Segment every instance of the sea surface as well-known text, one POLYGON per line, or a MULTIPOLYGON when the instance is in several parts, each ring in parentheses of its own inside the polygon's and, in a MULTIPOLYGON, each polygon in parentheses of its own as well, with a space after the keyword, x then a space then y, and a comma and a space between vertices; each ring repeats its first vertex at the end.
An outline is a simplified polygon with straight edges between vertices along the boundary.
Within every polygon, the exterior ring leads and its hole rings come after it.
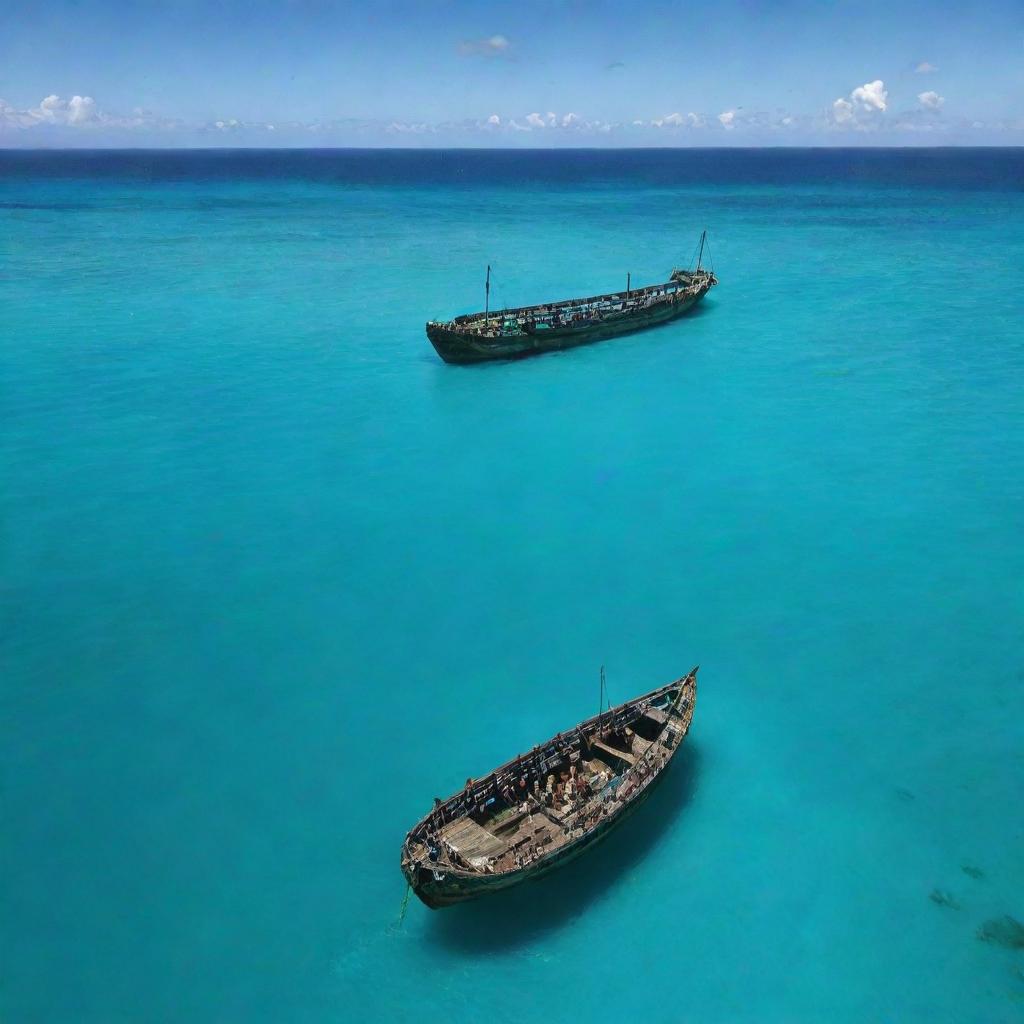
POLYGON ((1007 915, 1024 922, 1024 150, 626 152, 0 152, 0 1017, 16 1022, 562 1022, 1007 1022, 1024 1020, 1024 951, 979 930, 1007 915), (433 799, 597 710, 601 665, 616 703, 699 665, 700 687, 691 739, 665 783, 626 827, 571 869, 489 901, 431 913, 413 898, 402 917, 401 839, 433 799), (444 366, 424 338, 423 321, 481 308, 488 262, 499 307, 655 282, 690 260, 703 227, 720 284, 694 316, 642 334, 533 360, 466 368, 444 366))

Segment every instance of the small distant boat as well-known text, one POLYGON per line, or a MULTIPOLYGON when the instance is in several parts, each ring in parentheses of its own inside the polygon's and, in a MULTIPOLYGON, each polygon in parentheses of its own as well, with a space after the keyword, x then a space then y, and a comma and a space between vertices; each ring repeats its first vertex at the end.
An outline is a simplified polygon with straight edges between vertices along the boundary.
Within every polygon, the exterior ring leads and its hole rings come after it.
MULTIPOLYGON (((618 826, 649 794, 671 764, 690 727, 696 696, 697 667, 688 675, 580 723, 571 731, 559 734, 480 779, 468 781, 463 790, 444 801, 436 799, 434 809, 408 833, 402 848, 401 868, 412 890, 432 910, 499 891, 541 876, 570 862, 618 826)), ((604 700, 604 679, 602 670, 602 705, 604 700)))
POLYGON ((701 237, 696 270, 673 270, 667 282, 635 289, 630 287, 628 276, 626 291, 493 312, 489 311, 490 269, 488 265, 485 287, 485 311, 458 317, 448 322, 428 321, 425 333, 444 362, 459 364, 516 358, 578 346, 638 331, 674 320, 690 311, 718 282, 713 272, 701 268, 706 232, 701 237))

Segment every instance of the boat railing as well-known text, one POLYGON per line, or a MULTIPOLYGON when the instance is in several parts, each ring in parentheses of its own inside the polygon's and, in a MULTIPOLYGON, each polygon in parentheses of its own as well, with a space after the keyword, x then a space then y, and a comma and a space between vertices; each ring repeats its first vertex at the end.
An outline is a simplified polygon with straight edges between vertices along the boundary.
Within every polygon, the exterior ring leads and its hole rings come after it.
MULTIPOLYGON (((582 311, 587 309, 604 308, 622 303, 625 308, 635 308, 646 298, 684 292, 700 286, 695 279, 689 282, 673 280, 630 290, 628 297, 625 292, 605 293, 600 295, 573 298, 552 303, 544 303, 491 312, 488 317, 497 325, 504 319, 512 318, 518 320, 529 314, 541 314, 533 319, 544 319, 557 313, 582 311)), ((448 323, 458 326, 469 325, 486 319, 488 315, 481 311, 456 317, 448 323)))

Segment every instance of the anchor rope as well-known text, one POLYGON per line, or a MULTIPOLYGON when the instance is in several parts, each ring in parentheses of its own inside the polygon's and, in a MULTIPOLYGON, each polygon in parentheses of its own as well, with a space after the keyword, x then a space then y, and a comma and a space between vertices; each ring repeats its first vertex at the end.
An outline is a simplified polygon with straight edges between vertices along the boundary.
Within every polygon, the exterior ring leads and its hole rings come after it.
POLYGON ((401 905, 400 913, 396 927, 400 929, 402 927, 406 913, 412 889, 410 882, 407 886, 401 905))

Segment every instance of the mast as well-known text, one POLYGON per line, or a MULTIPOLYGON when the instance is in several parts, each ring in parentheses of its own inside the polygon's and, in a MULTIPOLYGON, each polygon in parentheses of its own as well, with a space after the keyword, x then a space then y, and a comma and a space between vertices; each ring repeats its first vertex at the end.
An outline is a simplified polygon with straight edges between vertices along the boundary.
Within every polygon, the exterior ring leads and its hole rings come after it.
POLYGON ((605 672, 603 664, 600 669, 600 685, 599 708, 599 712, 598 719, 600 728, 600 718, 603 713, 604 701, 606 687, 605 672))
POLYGON ((490 282, 491 270, 490 265, 487 265, 485 288, 485 326, 488 325, 489 319, 489 302, 490 282))
POLYGON ((627 282, 626 297, 628 301, 630 294, 630 286, 631 276, 629 272, 627 272, 627 282))
POLYGON ((700 249, 697 264, 697 270, 700 270, 703 251, 705 245, 706 235, 706 228, 702 233, 700 241, 700 249))

